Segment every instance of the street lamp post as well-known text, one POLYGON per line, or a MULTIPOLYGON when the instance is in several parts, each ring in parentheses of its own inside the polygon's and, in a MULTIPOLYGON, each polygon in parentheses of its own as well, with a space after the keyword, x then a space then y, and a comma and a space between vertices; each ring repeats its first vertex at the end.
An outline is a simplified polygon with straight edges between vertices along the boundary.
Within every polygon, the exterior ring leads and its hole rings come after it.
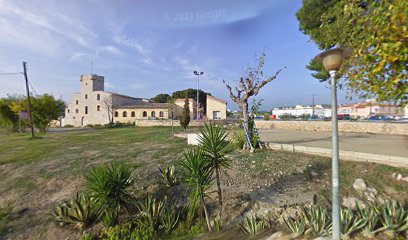
POLYGON ((340 240, 341 236, 340 221, 340 208, 339 175, 339 155, 338 132, 337 105, 336 74, 342 63, 344 59, 350 55, 352 50, 349 48, 338 48, 326 51, 316 56, 315 59, 323 64, 324 68, 329 72, 331 79, 331 95, 332 115, 331 119, 332 123, 332 240, 340 240))
POLYGON ((194 71, 193 72, 197 77, 197 94, 196 109, 196 122, 198 122, 199 110, 199 79, 200 75, 203 75, 204 73, 205 72, 194 71))

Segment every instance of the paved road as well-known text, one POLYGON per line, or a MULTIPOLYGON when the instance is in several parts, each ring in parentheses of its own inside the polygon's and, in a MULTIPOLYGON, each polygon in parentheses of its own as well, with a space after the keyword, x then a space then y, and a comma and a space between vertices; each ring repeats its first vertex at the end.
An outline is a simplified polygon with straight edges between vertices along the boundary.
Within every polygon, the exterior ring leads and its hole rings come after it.
MULTIPOLYGON (((341 150, 386 155, 404 157, 408 157, 408 136, 386 135, 363 133, 340 133, 339 142, 341 150)), ((326 148, 331 149, 331 132, 302 131, 298 130, 267 129, 261 129, 259 132, 261 140, 269 142, 298 145, 301 146, 326 148)))

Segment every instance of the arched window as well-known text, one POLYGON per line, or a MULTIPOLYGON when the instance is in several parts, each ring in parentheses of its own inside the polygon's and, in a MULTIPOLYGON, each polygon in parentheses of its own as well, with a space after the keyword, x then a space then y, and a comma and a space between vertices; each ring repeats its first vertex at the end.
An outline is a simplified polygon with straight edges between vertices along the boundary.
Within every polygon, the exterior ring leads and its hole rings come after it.
POLYGON ((151 117, 155 117, 155 111, 152 111, 151 113, 151 117))
POLYGON ((159 117, 164 117, 164 112, 162 111, 159 112, 159 117))
POLYGON ((127 112, 125 110, 122 114, 123 117, 127 117, 127 112))
POLYGON ((117 117, 118 117, 119 113, 118 115, 118 111, 115 111, 115 112, 114 116, 117 117))
POLYGON ((145 110, 143 113, 143 117, 147 117, 147 112, 145 110))
POLYGON ((135 112, 133 110, 131 113, 131 117, 135 117, 135 112))

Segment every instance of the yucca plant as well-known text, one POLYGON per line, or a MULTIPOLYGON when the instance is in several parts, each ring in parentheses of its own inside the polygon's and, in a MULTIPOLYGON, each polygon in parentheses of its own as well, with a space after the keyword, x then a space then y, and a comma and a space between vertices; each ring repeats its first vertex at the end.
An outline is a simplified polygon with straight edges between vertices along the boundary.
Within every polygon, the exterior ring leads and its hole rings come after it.
POLYGON ((169 208, 165 209, 161 218, 161 225, 163 229, 164 227, 165 232, 168 234, 176 227, 179 219, 179 214, 172 208, 169 208))
POLYGON ((163 183, 168 187, 171 187, 177 185, 178 181, 174 165, 167 165, 162 168, 159 168, 159 170, 161 174, 163 183))
POLYGON ((106 164, 102 166, 95 167, 85 176, 86 180, 86 188, 89 193, 94 199, 100 208, 100 209, 104 210, 107 208, 113 208, 126 207, 128 203, 130 195, 128 191, 133 182, 133 178, 131 176, 131 172, 128 166, 124 163, 120 164, 116 161, 113 161, 110 165, 106 164))
POLYGON ((343 236, 343 238, 349 238, 349 235, 361 229, 365 226, 367 222, 365 219, 361 218, 350 209, 348 209, 342 208, 340 212, 341 227, 341 231, 343 236))
POLYGON ((77 192, 76 196, 72 199, 68 201, 64 201, 61 205, 56 207, 53 211, 52 216, 54 217, 55 221, 61 224, 69 223, 74 224, 81 229, 92 224, 96 220, 97 216, 97 212, 95 208, 94 203, 90 197, 82 193, 77 192))
POLYGON ((158 230, 160 219, 162 215, 166 203, 166 199, 165 197, 163 201, 158 201, 150 195, 148 195, 143 202, 137 203, 137 207, 139 211, 139 216, 138 221, 143 225, 147 227, 149 227, 155 230, 158 230))
POLYGON ((104 226, 109 227, 115 226, 118 222, 118 218, 120 210, 120 207, 112 207, 108 208, 105 208, 100 214, 100 219, 102 222, 104 226))
POLYGON ((182 174, 182 180, 189 185, 192 190, 190 193, 189 199, 190 213, 195 213, 196 208, 200 202, 203 208, 206 220, 207 226, 209 231, 211 231, 211 227, 208 213, 207 208, 205 202, 205 197, 207 197, 207 190, 210 188, 212 180, 212 171, 211 167, 206 160, 203 150, 199 148, 188 148, 184 153, 184 159, 180 163, 180 170, 182 174))
POLYGON ((249 216, 246 216, 246 217, 243 222, 244 223, 239 224, 240 227, 245 233, 253 235, 259 234, 261 232, 266 228, 269 227, 269 223, 264 219, 258 219, 253 215, 249 216))
POLYGON ((213 124, 211 121, 210 124, 205 124, 205 125, 198 138, 199 143, 209 161, 209 165, 215 174, 220 211, 220 218, 222 214, 222 193, 220 181, 220 171, 224 170, 230 166, 230 160, 224 157, 233 149, 227 140, 228 133, 222 126, 213 124))

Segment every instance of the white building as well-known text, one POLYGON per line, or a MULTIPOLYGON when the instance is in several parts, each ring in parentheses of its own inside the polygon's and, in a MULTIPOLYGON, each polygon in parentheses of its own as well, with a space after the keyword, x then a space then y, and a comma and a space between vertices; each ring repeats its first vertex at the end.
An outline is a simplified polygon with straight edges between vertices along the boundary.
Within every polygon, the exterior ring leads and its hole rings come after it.
POLYGON ((331 109, 327 106, 322 105, 308 106, 297 105, 296 107, 292 107, 274 108, 272 111, 272 115, 275 115, 277 119, 279 119, 281 115, 292 115, 298 117, 304 115, 308 115, 312 116, 312 115, 320 117, 318 118, 331 117, 331 109))

